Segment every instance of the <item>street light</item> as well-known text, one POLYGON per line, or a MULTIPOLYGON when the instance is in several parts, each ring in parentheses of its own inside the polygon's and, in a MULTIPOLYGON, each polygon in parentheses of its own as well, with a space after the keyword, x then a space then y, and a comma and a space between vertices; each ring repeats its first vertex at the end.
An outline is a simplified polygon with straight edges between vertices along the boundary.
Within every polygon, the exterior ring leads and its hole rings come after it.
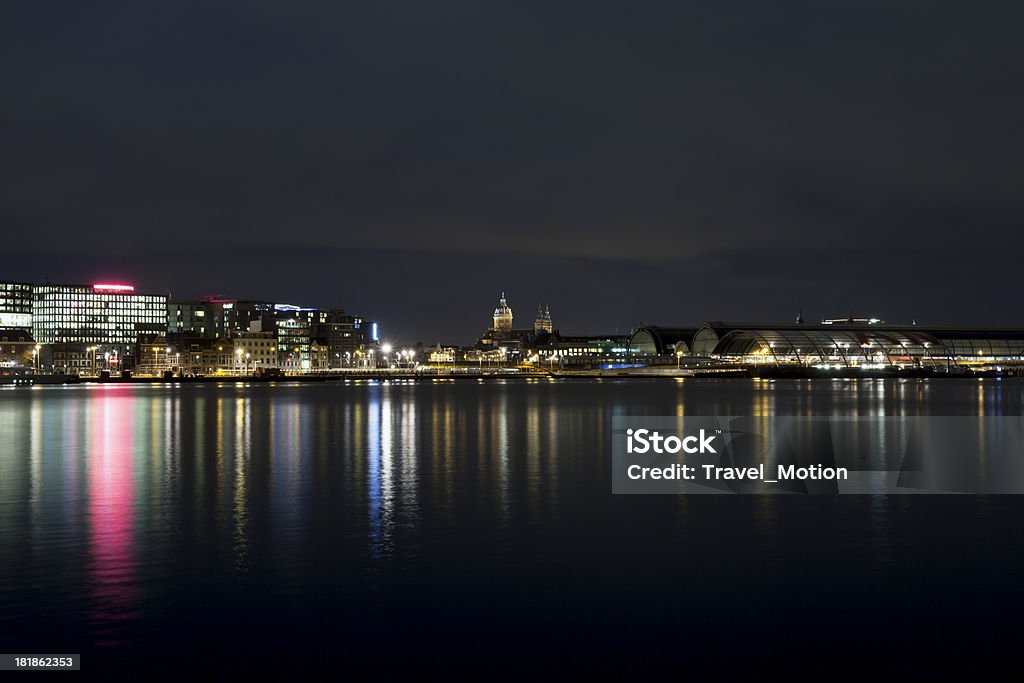
POLYGON ((33 350, 33 366, 38 374, 40 367, 40 353, 41 345, 36 344, 33 350))

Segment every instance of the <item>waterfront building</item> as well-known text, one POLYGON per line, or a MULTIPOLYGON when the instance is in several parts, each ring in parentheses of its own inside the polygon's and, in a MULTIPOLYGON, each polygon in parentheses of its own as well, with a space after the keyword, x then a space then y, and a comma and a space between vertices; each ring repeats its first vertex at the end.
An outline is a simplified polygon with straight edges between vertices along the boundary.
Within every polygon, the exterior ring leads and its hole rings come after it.
POLYGON ((546 363, 555 360, 562 366, 590 366, 606 364, 622 363, 628 360, 628 349, 629 337, 621 335, 606 335, 562 336, 557 331, 538 339, 537 343, 529 348, 530 360, 534 362, 546 363))
POLYGON ((0 330, 21 330, 31 332, 32 328, 32 285, 23 282, 0 281, 0 330))
POLYGON ((327 340, 323 338, 314 338, 310 340, 309 370, 319 372, 328 370, 331 366, 331 360, 330 347, 327 340))
POLYGON ((434 364, 450 364, 455 362, 459 354, 458 346, 443 346, 439 344, 429 348, 427 355, 428 362, 434 364))
POLYGON ((136 345, 135 362, 134 370, 141 374, 156 376, 168 371, 174 371, 180 364, 180 352, 176 347, 172 347, 166 334, 145 334, 138 337, 136 345))
POLYGON ((887 324, 876 318, 854 319, 829 319, 819 324, 781 324, 709 322, 697 328, 640 327, 631 336, 628 346, 630 355, 652 357, 681 354, 700 359, 750 365, 827 365, 839 367, 930 366, 964 366, 1018 364, 1024 363, 1024 329, 997 329, 887 324))
POLYGON ((106 353, 122 359, 131 354, 140 335, 166 334, 167 324, 167 296, 158 294, 136 292, 132 285, 99 283, 91 285, 53 284, 34 285, 32 315, 33 335, 40 344, 81 344, 85 347, 97 346, 95 352, 101 355, 106 353))
POLYGON ((248 329, 249 319, 248 310, 239 317, 235 308, 240 302, 215 295, 192 300, 169 300, 167 304, 167 330, 169 334, 184 334, 205 339, 213 339, 229 336, 232 324, 238 322, 245 325, 244 329, 248 329))
MULTIPOLYGON (((318 368, 321 359, 314 359, 311 341, 314 337, 322 340, 316 354, 326 353, 329 367, 344 367, 353 365, 356 351, 378 343, 379 324, 359 316, 347 314, 341 309, 321 310, 317 308, 257 300, 227 299, 217 295, 191 300, 174 300, 167 303, 167 328, 170 335, 182 334, 205 339, 229 339, 251 331, 273 332, 278 342, 278 358, 265 367, 284 367, 296 370, 318 368)), ((227 365, 235 365, 234 359, 227 365)))
POLYGON ((288 304, 273 304, 270 310, 261 315, 258 329, 273 330, 278 341, 278 353, 277 366, 290 370, 310 370, 321 369, 325 361, 329 367, 341 367, 351 363, 355 351, 376 340, 377 323, 369 323, 360 317, 347 315, 339 309, 325 310, 288 304), (316 348, 312 348, 314 339, 318 340, 316 348))
POLYGON ((312 327, 312 335, 326 341, 330 368, 334 368, 351 366, 355 351, 377 342, 377 323, 365 320, 359 316, 347 314, 342 309, 332 309, 324 312, 323 320, 315 323, 312 327))
POLYGON ((256 373, 268 369, 279 367, 279 341, 273 331, 262 331, 255 330, 247 332, 241 332, 232 337, 232 363, 230 369, 241 372, 256 373))
POLYGON ((186 334, 168 334, 170 346, 177 350, 175 371, 185 375, 207 375, 214 374, 220 366, 221 355, 226 362, 230 362, 230 352, 225 354, 218 350, 218 346, 222 350, 225 342, 221 339, 211 339, 204 337, 186 334))
POLYGON ((290 370, 308 370, 312 367, 310 352, 313 325, 318 316, 316 309, 306 309, 285 305, 278 305, 278 317, 274 317, 273 324, 279 344, 278 351, 278 363, 280 367, 290 370))
POLYGON ((17 367, 30 367, 34 365, 38 354, 41 350, 28 330, 16 328, 2 328, 0 332, 0 367, 12 368, 17 367))
POLYGON ((60 374, 88 376, 97 374, 101 359, 97 355, 99 346, 78 342, 60 342, 40 346, 41 361, 41 369, 60 374))
POLYGON ((642 325, 629 338, 627 344, 629 354, 642 356, 683 355, 689 355, 691 342, 699 327, 667 327, 642 325))

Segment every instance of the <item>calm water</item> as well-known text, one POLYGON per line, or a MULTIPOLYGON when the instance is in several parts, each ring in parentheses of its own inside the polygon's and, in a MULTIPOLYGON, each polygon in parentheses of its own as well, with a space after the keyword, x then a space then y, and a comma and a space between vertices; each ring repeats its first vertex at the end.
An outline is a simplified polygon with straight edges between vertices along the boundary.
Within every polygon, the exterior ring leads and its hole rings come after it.
POLYGON ((558 672, 665 671, 803 675, 980 674, 1007 666, 1022 641, 1024 501, 1020 496, 611 496, 608 446, 613 415, 775 415, 1020 415, 1024 397, 1022 381, 651 381, 266 385, 104 385, 0 389, 0 652, 83 652, 86 671, 126 672, 137 666, 196 672, 220 669, 392 672, 411 666, 426 675, 472 666, 471 672, 548 677, 558 672))

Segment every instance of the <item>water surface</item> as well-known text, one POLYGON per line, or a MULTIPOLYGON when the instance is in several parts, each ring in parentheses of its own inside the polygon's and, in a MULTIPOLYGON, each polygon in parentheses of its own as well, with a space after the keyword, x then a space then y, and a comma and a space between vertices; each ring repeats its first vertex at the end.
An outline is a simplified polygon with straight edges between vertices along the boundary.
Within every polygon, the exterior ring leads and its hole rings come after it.
POLYGON ((1020 639, 1024 591, 1016 577, 1024 558, 1020 496, 611 496, 609 461, 611 419, 617 415, 1021 415, 1024 381, 622 380, 282 384, 90 385, 0 389, 0 652, 83 652, 83 670, 123 671, 154 665, 186 673, 221 669, 386 672, 410 665, 427 675, 472 666, 474 672, 548 677, 556 673, 653 671, 845 675, 978 673, 1008 664, 1020 639))

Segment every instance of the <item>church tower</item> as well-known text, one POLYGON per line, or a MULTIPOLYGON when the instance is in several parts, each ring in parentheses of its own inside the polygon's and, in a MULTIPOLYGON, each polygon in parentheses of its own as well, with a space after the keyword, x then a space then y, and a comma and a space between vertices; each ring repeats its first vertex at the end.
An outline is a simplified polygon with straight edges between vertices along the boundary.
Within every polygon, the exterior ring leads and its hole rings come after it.
POLYGON ((534 323, 534 332, 538 334, 542 332, 552 333, 553 329, 552 321, 549 309, 547 306, 539 306, 538 309, 537 316, 534 323))
POLYGON ((503 291, 498 305, 495 309, 493 315, 493 330, 497 332, 507 332, 512 330, 513 320, 513 315, 512 310, 508 305, 503 291))

